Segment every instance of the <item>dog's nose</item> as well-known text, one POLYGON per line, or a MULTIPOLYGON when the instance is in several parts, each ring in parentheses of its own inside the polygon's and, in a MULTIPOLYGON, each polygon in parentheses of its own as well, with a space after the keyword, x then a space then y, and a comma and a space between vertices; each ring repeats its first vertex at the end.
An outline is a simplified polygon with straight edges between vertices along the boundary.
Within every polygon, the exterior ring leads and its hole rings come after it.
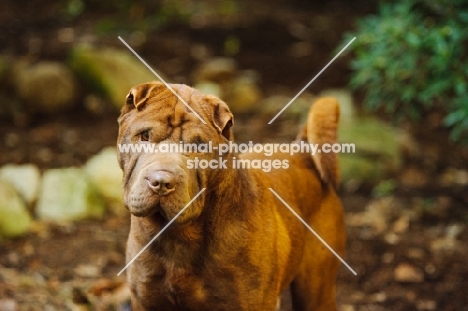
POLYGON ((149 188, 156 193, 160 195, 166 195, 175 190, 175 180, 174 175, 166 171, 157 171, 151 173, 146 177, 148 184, 149 188))

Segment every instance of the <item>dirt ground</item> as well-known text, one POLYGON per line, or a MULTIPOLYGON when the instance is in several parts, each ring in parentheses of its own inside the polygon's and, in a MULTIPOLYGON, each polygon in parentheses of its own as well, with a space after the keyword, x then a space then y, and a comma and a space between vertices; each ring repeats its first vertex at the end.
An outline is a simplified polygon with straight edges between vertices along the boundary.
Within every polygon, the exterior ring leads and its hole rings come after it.
MULTIPOLYGON (((466 188, 448 188, 428 186, 417 188, 409 188, 399 183, 388 198, 374 198, 371 185, 349 190, 345 186, 341 191, 346 217, 348 245, 345 260, 357 273, 356 277, 343 265, 339 274, 337 285, 337 299, 341 310, 468 310, 468 265, 468 237, 466 205, 468 200, 466 188), (384 204, 391 199, 394 210, 384 228, 374 228, 373 221, 360 223, 355 219, 363 216, 371 203, 384 204), (410 265, 409 280, 396 280, 396 271, 403 266, 410 265), (450 230, 458 231, 454 240, 444 240, 450 230)), ((124 265, 125 242, 128 232, 129 216, 107 215, 103 221, 85 221, 74 223, 52 224, 37 222, 31 234, 21 238, 2 242, 0 246, 0 310, 9 310, 5 306, 13 300, 20 310, 75 310, 78 305, 84 310, 122 310, 120 298, 127 297, 123 278, 115 276, 124 265)), ((99 151, 102 147, 114 144, 117 128, 114 116, 86 121, 80 117, 63 116, 57 119, 43 120, 25 129, 1 127, 2 141, 17 140, 18 144, 0 155, 3 162, 35 163, 43 167, 56 167, 82 164, 91 155, 99 151), (61 143, 63 135, 75 136, 78 143, 73 146, 65 146, 61 143)), ((237 118, 236 134, 242 142, 251 138, 250 133, 257 132, 255 141, 271 140, 271 133, 262 134, 262 126, 267 121, 259 117, 237 118)), ((281 141, 293 138, 296 128, 287 122, 279 122, 276 137, 281 141)), ((282 311, 291 310, 286 295, 282 311)), ((380 214, 370 215, 378 221, 380 214)))
MULTIPOLYGON (((129 227, 128 217, 110 216, 103 221, 86 221, 75 223, 51 224, 37 223, 31 235, 18 239, 4 242, 0 250, 0 311, 7 301, 14 301, 20 310, 74 310, 78 305, 85 310, 123 310, 120 299, 127 297, 122 278, 116 275, 124 265, 125 242, 129 227)), ((468 232, 465 228, 457 240, 459 244, 457 248, 434 253, 432 245, 447 223, 459 223, 464 207, 454 208, 453 215, 442 221, 427 220, 410 224, 406 232, 398 234, 397 242, 389 235, 369 235, 365 228, 347 225, 348 243, 346 261, 357 273, 356 277, 343 265, 339 274, 337 285, 337 300, 341 310, 467 310, 468 300, 466 289, 468 284, 467 251, 468 232), (421 271, 422 279, 406 282, 396 281, 394 277, 396 267, 402 264, 409 264, 421 271)), ((356 213, 361 212, 369 200, 368 196, 357 194, 342 194, 348 221, 356 213)), ((291 310, 286 296, 282 311, 291 310)), ((411 200, 407 198, 400 201, 409 205, 411 200)))
MULTIPOLYGON (((337 285, 337 300, 341 311, 417 310, 468 310, 468 233, 467 222, 468 188, 464 187, 443 187, 431 180, 437 173, 432 172, 423 178, 430 181, 419 187, 411 187, 396 176, 397 183, 389 198, 376 198, 371 185, 340 189, 346 215, 348 244, 346 260, 357 273, 356 277, 343 265, 339 274, 337 285), (381 214, 372 214, 369 222, 361 221, 370 206, 386 204, 391 201, 387 222, 380 227, 373 223, 381 214)), ((32 232, 25 237, 0 242, 0 311, 9 311, 13 303, 19 310, 125 310, 120 299, 127 297, 124 279, 116 275, 124 265, 125 240, 128 234, 129 216, 107 215, 103 221, 84 221, 73 223, 35 223, 32 232)), ((152 63, 162 68, 173 57, 168 50, 158 48, 157 41, 176 37, 184 45, 196 42, 209 45, 216 55, 226 36, 234 34, 243 42, 243 50, 236 56, 241 68, 258 70, 262 77, 262 87, 266 94, 272 94, 279 88, 294 94, 328 61, 342 33, 352 27, 354 19, 373 11, 374 5, 354 6, 344 1, 331 1, 329 5, 306 6, 304 1, 295 1, 297 6, 262 19, 248 27, 186 30, 177 27, 151 37, 141 52, 152 63), (308 23, 310 18, 321 18, 331 31, 314 33, 313 45, 307 57, 297 58, 291 56, 289 47, 297 41, 286 29, 295 19, 308 23)), ((117 133, 116 114, 92 116, 79 108, 71 114, 54 116, 22 115, 19 121, 0 120, 0 165, 8 163, 34 163, 42 169, 81 165, 104 147, 114 145, 117 133)), ((9 1, 0 15, 3 26, 9 26, 10 31, 0 36, 0 42, 14 53, 25 53, 28 38, 38 36, 43 39, 45 47, 53 37, 37 30, 40 25, 49 34, 61 25, 57 22, 45 23, 31 19, 29 25, 25 16, 33 11, 33 7, 26 6, 23 11, 13 1, 9 1)), ((273 128, 265 131, 265 120, 258 116, 244 116, 236 118, 235 133, 239 141, 289 140, 294 137, 299 125, 280 119, 273 128)), ((312 93, 325 88, 345 86, 349 72, 347 68, 348 56, 336 62, 311 88, 312 93)), ((181 57, 180 69, 171 73, 181 78, 189 76, 194 64, 192 59, 181 57)), ((59 59, 64 57, 64 50, 51 44, 49 49, 43 49, 41 57, 59 59)), ((77 29, 86 31, 86 22, 76 25, 77 29)), ((291 310, 286 296, 283 311, 291 310)), ((108 38, 102 40, 110 44, 119 44, 108 38)), ((438 173, 446 168, 436 168, 438 173)), ((267 11, 263 6, 257 9, 267 11)))

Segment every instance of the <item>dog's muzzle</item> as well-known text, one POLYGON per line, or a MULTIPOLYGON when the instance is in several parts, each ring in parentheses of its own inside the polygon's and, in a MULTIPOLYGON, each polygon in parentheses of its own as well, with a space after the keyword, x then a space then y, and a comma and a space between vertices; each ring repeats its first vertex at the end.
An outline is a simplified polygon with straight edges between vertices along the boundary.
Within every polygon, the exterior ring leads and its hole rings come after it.
POLYGON ((174 175, 172 173, 165 171, 159 170, 154 172, 150 172, 145 178, 148 186, 151 191, 160 196, 164 196, 170 193, 175 191, 176 187, 176 183, 174 175))

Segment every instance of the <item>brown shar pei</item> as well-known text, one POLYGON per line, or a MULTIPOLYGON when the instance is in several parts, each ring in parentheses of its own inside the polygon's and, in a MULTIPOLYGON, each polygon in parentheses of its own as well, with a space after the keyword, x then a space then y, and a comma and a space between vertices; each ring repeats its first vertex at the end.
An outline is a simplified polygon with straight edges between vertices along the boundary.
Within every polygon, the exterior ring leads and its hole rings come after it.
MULTIPOLYGON (((337 179, 336 155, 323 153, 313 156, 309 153, 276 154, 272 157, 289 162, 289 169, 280 168, 265 172, 261 169, 235 169, 230 164, 234 157, 244 159, 251 158, 272 159, 264 155, 227 153, 222 155, 227 164, 226 168, 211 169, 189 168, 188 161, 195 158, 220 160, 218 153, 143 153, 119 152, 119 162, 123 171, 124 203, 131 214, 131 227, 127 247, 127 263, 202 189, 207 189, 126 269, 131 295, 132 310, 195 310, 276 311, 281 292, 290 286, 294 310, 336 310, 335 293, 336 276, 340 263, 334 256, 284 205, 268 188, 274 189, 340 256, 344 254, 345 245, 344 224, 341 202, 336 193, 337 179)), ((119 144, 135 144, 188 143, 221 145, 233 140, 232 129, 233 117, 227 105, 216 97, 203 94, 187 85, 172 85, 173 90, 208 124, 203 124, 194 113, 163 84, 154 82, 136 86, 131 89, 119 118, 119 144)), ((335 99, 319 99, 310 110, 307 122, 296 140, 320 144, 335 142, 339 108, 335 99)))

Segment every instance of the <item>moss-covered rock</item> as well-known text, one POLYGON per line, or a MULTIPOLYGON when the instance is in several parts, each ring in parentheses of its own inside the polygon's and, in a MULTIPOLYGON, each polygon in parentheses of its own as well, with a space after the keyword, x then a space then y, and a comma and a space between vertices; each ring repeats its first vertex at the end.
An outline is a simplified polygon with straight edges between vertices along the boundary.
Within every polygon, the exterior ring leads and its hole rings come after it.
POLYGON ((25 202, 30 206, 36 201, 41 179, 41 175, 39 169, 35 165, 31 164, 19 165, 8 164, 0 168, 0 180, 3 180, 13 185, 16 190, 20 195, 25 202))
POLYGON ((398 131, 382 121, 376 118, 370 117, 357 117, 350 120, 341 120, 338 136, 340 143, 353 143, 355 146, 355 153, 348 154, 344 153, 339 154, 342 181, 346 182, 351 180, 370 183, 376 182, 398 171, 401 167, 402 161, 399 140, 400 135, 398 131))
POLYGON ((77 84, 73 73, 66 65, 59 62, 43 61, 36 63, 31 63, 27 60, 23 59, 15 62, 13 69, 13 79, 15 88, 18 95, 26 104, 30 111, 44 113, 54 113, 69 110, 75 102, 75 97, 77 93, 77 84))
POLYGON ((9 238, 22 235, 28 232, 32 221, 29 213, 25 204, 22 200, 20 196, 15 190, 13 186, 4 181, 0 181, 0 237, 9 238))
MULTIPOLYGON (((84 83, 95 92, 104 97, 108 98, 116 109, 120 110, 131 87, 141 83, 158 80, 157 78, 140 60, 129 52, 122 50, 118 50, 111 48, 98 48, 87 45, 78 45, 73 49, 70 59, 70 65, 84 83)), ((156 70, 160 75, 162 74, 156 70)))
POLYGON ((68 168, 64 169, 52 169, 45 171, 38 203, 36 207, 36 213, 40 219, 59 220, 76 220, 88 218, 100 218, 103 214, 105 210, 104 203, 97 190, 95 189, 83 170, 76 168, 68 168))
POLYGON ((126 211, 122 204, 123 193, 122 178, 123 174, 117 162, 117 153, 115 147, 107 147, 98 154, 89 159, 84 168, 87 175, 95 187, 103 197, 106 203, 114 213, 121 214, 126 211))
POLYGON ((257 85, 252 79, 240 77, 228 82, 223 83, 225 84, 221 84, 221 95, 223 100, 227 102, 229 106, 231 111, 235 114, 251 113, 259 109, 259 103, 262 98, 262 93, 260 89, 257 85))

